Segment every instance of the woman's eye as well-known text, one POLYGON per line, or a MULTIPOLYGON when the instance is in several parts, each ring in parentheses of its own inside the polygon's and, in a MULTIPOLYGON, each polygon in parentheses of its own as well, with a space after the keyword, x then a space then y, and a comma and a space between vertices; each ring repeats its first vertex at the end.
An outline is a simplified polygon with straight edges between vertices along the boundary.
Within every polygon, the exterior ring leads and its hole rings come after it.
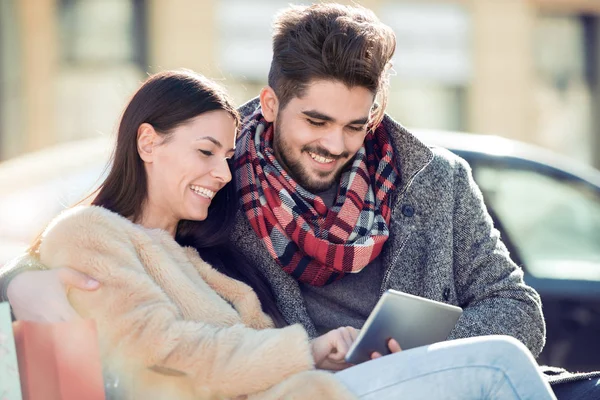
POLYGON ((308 124, 310 124, 314 126, 324 126, 325 124, 324 122, 320 122, 309 119, 306 120, 310 123, 308 124))
POLYGON ((214 154, 210 151, 204 150, 199 150, 199 152, 206 156, 211 156, 214 154))

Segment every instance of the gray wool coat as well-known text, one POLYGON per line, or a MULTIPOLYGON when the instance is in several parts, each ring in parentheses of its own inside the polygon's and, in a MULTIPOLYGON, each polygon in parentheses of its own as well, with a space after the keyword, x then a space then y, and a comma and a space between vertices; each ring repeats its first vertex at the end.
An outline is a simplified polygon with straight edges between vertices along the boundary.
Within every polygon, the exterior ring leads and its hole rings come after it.
MULTIPOLYGON (((510 335, 522 341, 536 357, 541 352, 545 341, 545 327, 539 294, 524 283, 522 270, 512 261, 493 224, 484 204, 482 195, 472 176, 470 168, 466 161, 444 149, 429 148, 398 123, 386 115, 383 121, 395 150, 402 181, 392 197, 392 211, 389 237, 380 256, 385 270, 380 295, 387 289, 393 289, 462 307, 464 312, 448 339, 495 334, 510 335)), ((287 323, 301 323, 312 337, 316 335, 316 329, 309 316, 297 281, 281 269, 256 235, 243 212, 239 212, 235 229, 232 234, 232 243, 270 283, 279 308, 287 323)), ((240 108, 242 117, 250 116, 259 105, 255 98, 240 108)))

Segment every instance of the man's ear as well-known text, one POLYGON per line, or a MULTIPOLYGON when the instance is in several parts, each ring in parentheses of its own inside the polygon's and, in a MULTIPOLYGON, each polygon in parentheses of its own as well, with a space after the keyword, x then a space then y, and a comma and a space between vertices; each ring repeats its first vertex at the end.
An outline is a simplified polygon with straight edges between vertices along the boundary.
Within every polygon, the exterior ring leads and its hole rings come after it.
POLYGON ((263 116, 268 122, 274 122, 277 116, 279 108, 279 101, 274 91, 271 87, 267 86, 261 90, 260 95, 260 103, 263 116))
POLYGON ((153 163, 154 147, 160 142, 160 138, 153 127, 153 126, 147 123, 143 123, 138 127, 137 136, 137 150, 140 157, 144 162, 149 163, 153 163))

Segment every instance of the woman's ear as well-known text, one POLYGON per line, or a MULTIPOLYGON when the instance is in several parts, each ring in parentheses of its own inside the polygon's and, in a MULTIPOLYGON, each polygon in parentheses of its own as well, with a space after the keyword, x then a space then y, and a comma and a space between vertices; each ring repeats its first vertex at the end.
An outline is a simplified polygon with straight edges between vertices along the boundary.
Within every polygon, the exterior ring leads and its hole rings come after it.
POLYGON ((144 162, 149 163, 153 162, 154 151, 153 153, 154 148, 159 142, 160 137, 156 132, 152 125, 147 123, 143 123, 138 127, 137 138, 137 147, 138 153, 140 157, 144 162))
POLYGON ((277 114, 279 107, 279 102, 277 97, 274 91, 271 87, 267 86, 261 90, 260 95, 260 102, 262 114, 267 121, 272 123, 276 120, 277 114))

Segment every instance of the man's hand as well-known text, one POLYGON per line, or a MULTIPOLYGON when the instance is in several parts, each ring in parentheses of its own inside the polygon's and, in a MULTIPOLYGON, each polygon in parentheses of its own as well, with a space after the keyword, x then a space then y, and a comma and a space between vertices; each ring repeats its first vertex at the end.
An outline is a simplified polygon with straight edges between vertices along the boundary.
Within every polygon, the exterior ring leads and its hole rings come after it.
MULTIPOLYGON (((389 349, 391 353, 396 353, 402 351, 402 350, 398 342, 394 339, 389 339, 388 343, 387 344, 389 349)), ((371 355, 371 359, 375 359, 383 356, 382 355, 382 354, 378 352, 373 352, 371 355)))
POLYGON ((7 289, 7 295, 16 319, 43 322, 57 322, 73 320, 79 317, 68 301, 66 293, 68 286, 83 290, 95 290, 99 287, 99 283, 83 273, 67 268, 61 268, 43 271, 26 271, 13 278, 7 289))
POLYGON ((358 335, 359 331, 351 327, 341 327, 316 338, 311 341, 311 349, 315 363, 316 368, 337 371, 352 366, 345 361, 345 356, 358 335))

